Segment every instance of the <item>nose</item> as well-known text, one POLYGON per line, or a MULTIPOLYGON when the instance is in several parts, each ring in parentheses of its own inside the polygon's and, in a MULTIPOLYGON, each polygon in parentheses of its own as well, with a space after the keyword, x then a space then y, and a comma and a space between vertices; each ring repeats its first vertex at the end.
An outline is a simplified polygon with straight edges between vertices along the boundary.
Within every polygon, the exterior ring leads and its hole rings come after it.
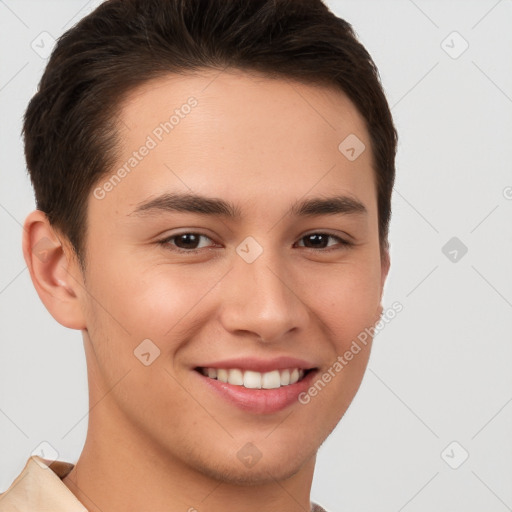
POLYGON ((234 266, 222 282, 222 301, 220 315, 220 320, 224 328, 229 332, 238 336, 252 337, 259 341, 270 343, 283 340, 293 332, 303 330, 306 326, 310 316, 308 307, 302 300, 303 287, 294 277, 294 273, 275 257, 271 259, 268 253, 264 253, 250 264, 241 258, 235 257, 234 266))

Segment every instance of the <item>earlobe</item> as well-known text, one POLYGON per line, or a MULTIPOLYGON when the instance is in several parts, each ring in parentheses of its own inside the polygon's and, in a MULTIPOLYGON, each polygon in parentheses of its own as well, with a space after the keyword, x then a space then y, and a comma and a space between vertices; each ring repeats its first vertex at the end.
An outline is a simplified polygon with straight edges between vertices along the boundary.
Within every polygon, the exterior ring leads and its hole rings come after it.
POLYGON ((83 287, 81 273, 71 250, 57 234, 42 211, 36 210, 28 215, 24 223, 23 242, 23 254, 34 286, 41 300, 49 312, 58 322, 66 327, 80 330, 85 328, 85 320, 82 312, 81 291, 83 287))
POLYGON ((390 267, 390 258, 389 249, 385 249, 382 251, 381 258, 381 288, 383 291, 384 284, 388 274, 390 267))
POLYGON ((379 305, 377 309, 376 316, 377 314, 375 323, 379 322, 380 319, 383 313, 382 298, 384 286, 390 267, 390 257, 388 248, 381 251, 381 277, 380 298, 379 305))

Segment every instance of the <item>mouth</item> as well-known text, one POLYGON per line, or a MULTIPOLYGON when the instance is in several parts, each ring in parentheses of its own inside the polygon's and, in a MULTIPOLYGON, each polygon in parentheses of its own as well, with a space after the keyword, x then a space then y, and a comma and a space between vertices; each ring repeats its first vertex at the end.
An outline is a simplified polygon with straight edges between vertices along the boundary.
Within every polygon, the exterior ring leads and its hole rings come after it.
POLYGON ((293 385, 301 381, 311 372, 315 370, 314 368, 309 369, 297 368, 277 369, 265 372, 261 372, 250 370, 244 370, 240 368, 224 368, 198 367, 194 369, 204 376, 217 381, 235 386, 243 387, 247 389, 279 389, 279 388, 293 385))
POLYGON ((197 366, 193 370, 207 390, 213 392, 212 399, 219 397, 226 403, 245 412, 260 414, 269 414, 276 413, 295 404, 300 404, 298 398, 300 394, 308 389, 319 370, 315 367, 309 366, 307 362, 289 358, 283 358, 282 360, 266 361, 261 361, 245 359, 220 362, 213 365, 197 366))

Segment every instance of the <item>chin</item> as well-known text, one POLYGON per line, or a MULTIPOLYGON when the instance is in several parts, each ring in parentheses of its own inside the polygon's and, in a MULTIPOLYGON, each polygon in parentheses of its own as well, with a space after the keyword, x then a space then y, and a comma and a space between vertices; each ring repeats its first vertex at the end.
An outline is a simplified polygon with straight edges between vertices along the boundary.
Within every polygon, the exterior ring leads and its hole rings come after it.
POLYGON ((286 454, 281 450, 273 450, 268 448, 261 453, 261 458, 249 468, 237 457, 237 453, 229 450, 224 451, 219 459, 219 453, 212 454, 207 458, 196 453, 189 453, 188 463, 196 471, 208 477, 226 484, 245 486, 253 486, 269 484, 273 484, 277 481, 285 481, 300 472, 316 455, 316 449, 308 447, 311 451, 307 452, 304 446, 294 444, 286 454))
POLYGON ((267 484, 273 484, 277 481, 284 481, 292 477, 300 471, 305 464, 309 461, 311 457, 299 463, 295 461, 283 464, 282 462, 276 463, 259 461, 253 468, 245 468, 241 463, 235 466, 227 464, 224 466, 218 464, 214 466, 210 465, 203 465, 199 470, 204 474, 209 477, 227 484, 243 486, 259 486, 267 484))

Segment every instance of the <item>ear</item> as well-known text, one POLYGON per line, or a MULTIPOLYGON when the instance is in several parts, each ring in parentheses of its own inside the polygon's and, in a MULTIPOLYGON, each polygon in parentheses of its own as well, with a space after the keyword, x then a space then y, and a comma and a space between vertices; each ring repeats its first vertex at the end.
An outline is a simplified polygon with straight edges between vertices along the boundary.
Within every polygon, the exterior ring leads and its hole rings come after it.
POLYGON ((29 214, 25 220, 22 245, 24 258, 30 273, 33 284, 42 302, 53 317, 63 326, 74 329, 85 329, 85 318, 82 312, 82 305, 81 300, 84 290, 82 273, 70 244, 52 228, 45 214, 38 209, 29 214))
MULTIPOLYGON (((380 296, 382 300, 384 286, 390 267, 390 257, 389 250, 390 249, 386 248, 381 250, 381 284, 380 288, 381 292, 380 296)), ((383 307, 380 301, 377 312, 377 317, 376 322, 378 322, 383 312, 383 307)))
POLYGON ((381 297, 384 286, 387 276, 390 268, 390 259, 389 248, 388 250, 387 248, 382 250, 381 259, 381 297))

